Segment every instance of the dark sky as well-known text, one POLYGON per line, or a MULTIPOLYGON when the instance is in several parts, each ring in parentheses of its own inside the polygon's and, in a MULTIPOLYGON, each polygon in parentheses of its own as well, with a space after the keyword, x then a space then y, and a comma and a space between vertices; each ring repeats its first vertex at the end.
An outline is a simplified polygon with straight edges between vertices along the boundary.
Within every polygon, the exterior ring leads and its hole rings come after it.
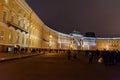
POLYGON ((57 31, 65 33, 69 33, 73 31, 73 30, 77 30, 83 35, 87 32, 95 32, 97 36, 104 37, 116 37, 120 36, 120 0, 26 0, 27 2, 30 6, 42 20, 43 22, 51 28, 57 31))

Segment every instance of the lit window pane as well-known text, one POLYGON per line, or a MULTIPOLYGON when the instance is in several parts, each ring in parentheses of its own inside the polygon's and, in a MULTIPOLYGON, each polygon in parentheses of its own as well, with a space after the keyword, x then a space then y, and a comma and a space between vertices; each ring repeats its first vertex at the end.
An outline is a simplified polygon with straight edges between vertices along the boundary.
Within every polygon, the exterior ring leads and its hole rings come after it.
POLYGON ((5 0, 5 3, 8 3, 8 0, 5 0))

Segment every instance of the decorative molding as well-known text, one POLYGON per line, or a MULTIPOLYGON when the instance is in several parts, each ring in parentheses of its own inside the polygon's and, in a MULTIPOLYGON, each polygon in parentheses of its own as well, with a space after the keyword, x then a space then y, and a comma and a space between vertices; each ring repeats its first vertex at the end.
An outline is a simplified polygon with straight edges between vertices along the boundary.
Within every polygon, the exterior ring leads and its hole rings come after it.
POLYGON ((24 10, 25 12, 29 14, 32 10, 31 8, 26 5, 28 4, 25 4, 25 2, 21 0, 15 0, 15 1, 18 5, 18 6, 24 10))

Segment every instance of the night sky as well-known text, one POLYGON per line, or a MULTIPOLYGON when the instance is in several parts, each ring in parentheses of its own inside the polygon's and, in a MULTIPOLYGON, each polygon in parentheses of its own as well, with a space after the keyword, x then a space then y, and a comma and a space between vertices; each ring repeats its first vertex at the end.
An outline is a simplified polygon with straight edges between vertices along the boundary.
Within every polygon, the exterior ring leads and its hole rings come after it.
POLYGON ((46 25, 55 30, 64 33, 70 33, 74 30, 76 30, 80 32, 83 36, 86 32, 95 32, 98 37, 120 37, 120 0, 26 0, 29 5, 42 20, 46 25))

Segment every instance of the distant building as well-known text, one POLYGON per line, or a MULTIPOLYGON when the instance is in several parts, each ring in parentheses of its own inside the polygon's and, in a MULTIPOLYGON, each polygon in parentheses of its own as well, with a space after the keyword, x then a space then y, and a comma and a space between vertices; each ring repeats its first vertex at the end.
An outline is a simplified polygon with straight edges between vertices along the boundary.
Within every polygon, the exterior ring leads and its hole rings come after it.
POLYGON ((96 36, 94 32, 86 32, 85 35, 85 37, 96 37, 96 36))

